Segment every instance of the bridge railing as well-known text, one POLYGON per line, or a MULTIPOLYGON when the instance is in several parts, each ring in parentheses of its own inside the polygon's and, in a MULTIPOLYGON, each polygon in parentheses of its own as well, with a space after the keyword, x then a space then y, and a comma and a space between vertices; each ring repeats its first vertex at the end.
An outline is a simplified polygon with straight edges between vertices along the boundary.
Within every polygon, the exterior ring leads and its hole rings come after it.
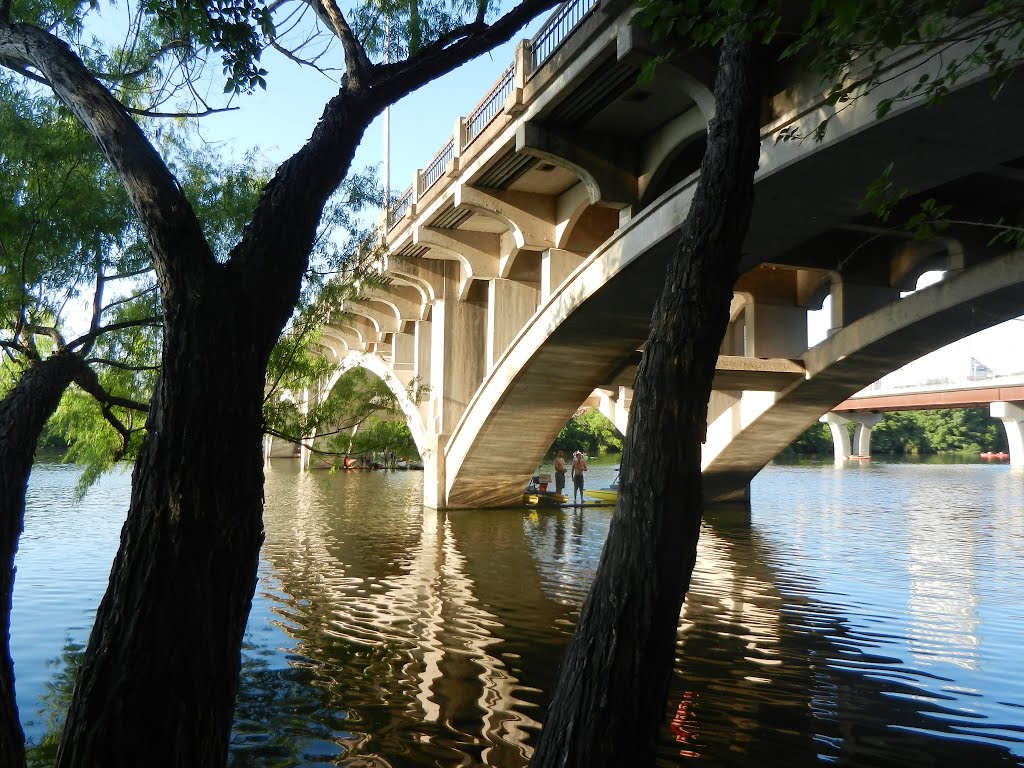
POLYGON ((411 184, 406 189, 395 201, 387 213, 386 224, 387 231, 390 231, 405 214, 412 202, 413 192, 413 185, 411 184))
POLYGON ((492 88, 476 107, 464 120, 461 140, 463 149, 468 146, 500 112, 508 96, 512 93, 515 73, 515 64, 513 63, 505 71, 492 88))
POLYGON ((598 4, 598 0, 569 0, 562 4, 543 26, 529 43, 531 54, 531 74, 541 67, 554 53, 569 36, 576 27, 598 4))
POLYGON ((439 150, 433 159, 419 176, 418 185, 418 194, 421 195, 428 190, 441 178, 454 156, 455 146, 455 138, 453 137, 439 150))
POLYGON ((508 100, 543 66, 599 4, 600 0, 566 0, 545 23, 533 38, 522 43, 515 59, 469 114, 458 121, 459 126, 453 135, 437 153, 424 170, 417 171, 415 182, 400 195, 385 217, 386 231, 390 232, 421 197, 437 183, 453 161, 457 161, 463 152, 503 111, 508 100))

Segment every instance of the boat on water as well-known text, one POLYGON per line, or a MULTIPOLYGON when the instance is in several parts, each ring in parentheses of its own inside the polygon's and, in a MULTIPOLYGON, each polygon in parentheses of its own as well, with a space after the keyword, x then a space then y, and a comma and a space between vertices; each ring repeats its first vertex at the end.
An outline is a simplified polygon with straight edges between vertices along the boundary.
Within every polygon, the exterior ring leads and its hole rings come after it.
POLYGON ((608 487, 597 489, 584 489, 584 495, 597 499, 602 502, 610 504, 615 504, 618 498, 619 486, 619 475, 618 473, 608 487))
POLYGON ((550 475, 536 475, 531 478, 524 493, 523 502, 525 506, 559 506, 569 500, 565 494, 548 491, 550 475))
POLYGON ((1005 452, 982 452, 978 455, 983 459, 990 459, 1005 460, 1009 459, 1009 454, 1005 452))

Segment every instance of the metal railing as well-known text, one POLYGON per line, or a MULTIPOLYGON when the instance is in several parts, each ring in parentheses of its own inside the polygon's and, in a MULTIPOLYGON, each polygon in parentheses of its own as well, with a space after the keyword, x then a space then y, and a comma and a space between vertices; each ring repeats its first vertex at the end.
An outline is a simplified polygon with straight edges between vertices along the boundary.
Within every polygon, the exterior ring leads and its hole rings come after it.
POLYGON ((453 136, 437 154, 420 176, 418 194, 421 195, 432 187, 441 177, 444 173, 449 163, 454 156, 454 138, 453 136))
POLYGON ((475 109, 466 117, 464 125, 463 147, 468 146, 471 141, 482 132, 487 125, 499 114, 506 99, 511 93, 513 88, 515 69, 515 65, 513 64, 508 67, 485 97, 481 101, 475 109))
POLYGON ((569 0, 550 18, 529 43, 529 47, 532 54, 531 72, 535 72, 547 61, 581 21, 598 5, 599 0, 569 0))
POLYGON ((411 184, 397 199, 391 207, 387 217, 387 228, 389 232, 403 216, 408 209, 412 200, 413 187, 411 184))

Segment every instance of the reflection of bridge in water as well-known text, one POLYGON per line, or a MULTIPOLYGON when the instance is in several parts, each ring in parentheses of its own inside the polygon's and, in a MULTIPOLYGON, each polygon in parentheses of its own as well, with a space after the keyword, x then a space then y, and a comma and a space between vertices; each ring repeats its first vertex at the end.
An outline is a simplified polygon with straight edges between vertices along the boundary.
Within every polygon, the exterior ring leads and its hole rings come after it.
MULTIPOLYGON (((267 667, 249 665, 238 705, 244 726, 265 728, 293 749, 296 720, 307 719, 306 729, 353 751, 352 756, 404 756, 411 763, 475 764, 520 768, 530 752, 557 676, 559 658, 594 572, 611 514, 610 510, 420 512, 415 474, 363 473, 345 478, 274 470, 268 475, 266 569, 255 616, 267 611, 289 640, 267 667)), ((815 762, 815 755, 830 754, 856 764, 953 765, 969 756, 976 766, 1014 764, 1006 749, 960 739, 976 700, 965 694, 955 702, 944 681, 927 671, 945 663, 968 671, 979 662, 979 582, 967 571, 981 553, 978 524, 954 511, 908 514, 881 548, 888 554, 901 553, 895 581, 906 581, 908 602, 895 608, 908 613, 903 630, 878 621, 881 609, 859 602, 866 593, 835 594, 797 554, 801 537, 782 533, 785 525, 752 525, 748 511, 712 509, 703 525, 696 571, 679 628, 677 675, 671 689, 675 725, 662 733, 662 752, 667 758, 681 750, 716 755, 744 755, 769 765, 783 752, 789 765, 815 762)), ((878 516, 840 499, 869 495, 857 492, 865 473, 835 473, 841 485, 831 505, 786 502, 784 515, 803 534, 804 558, 845 558, 816 538, 827 535, 842 510, 843 528, 860 537, 878 516)), ((766 480, 793 487, 779 467, 766 480)))
MULTIPOLYGON (((653 81, 638 85, 636 73, 654 49, 629 22, 635 9, 614 1, 572 0, 533 40, 522 43, 511 67, 403 194, 386 222, 388 286, 346 305, 348 317, 327 329, 323 352, 347 365, 371 366, 403 397, 403 408, 425 461, 424 501, 435 508, 514 505, 558 430, 594 391, 620 429, 625 429, 637 354, 647 335, 650 313, 696 182, 712 103, 713 53, 692 50, 662 65, 653 81), (423 386, 424 397, 416 403, 404 391, 423 386)), ((982 76, 965 76, 938 106, 902 100, 884 120, 874 119, 874 105, 927 74, 936 63, 899 52, 882 85, 835 113, 809 80, 780 67, 765 74, 763 139, 754 212, 710 409, 704 467, 708 497, 744 496, 750 479, 804 428, 872 381, 946 343, 1021 313, 1024 306, 1024 253, 1004 251, 970 228, 952 227, 930 241, 879 226, 859 208, 864 191, 890 160, 895 160, 895 184, 908 190, 907 211, 929 196, 955 205, 958 219, 1015 220, 1024 202, 1024 102, 1020 78, 1012 78, 994 101, 982 76), (809 348, 805 313, 832 297, 830 338, 809 348), (809 131, 834 113, 823 142, 776 142, 786 130, 809 131), (946 270, 945 280, 901 299, 923 271, 946 270)))

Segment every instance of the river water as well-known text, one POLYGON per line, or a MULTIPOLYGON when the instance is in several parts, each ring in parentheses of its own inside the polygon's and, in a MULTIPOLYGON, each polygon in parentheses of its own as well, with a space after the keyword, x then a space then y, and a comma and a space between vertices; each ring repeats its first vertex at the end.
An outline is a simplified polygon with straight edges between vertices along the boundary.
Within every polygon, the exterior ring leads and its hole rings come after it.
MULTIPOLYGON (((714 510, 705 520, 693 582, 680 623, 676 671, 661 740, 660 766, 969 766, 1024 765, 1024 477, 1003 465, 875 462, 839 470, 827 465, 770 466, 754 481, 752 511, 714 510)), ((421 506, 421 472, 297 473, 291 461, 279 461, 267 473, 266 541, 247 637, 230 761, 233 767, 324 766, 524 766, 531 754, 568 637, 598 560, 612 511, 606 509, 431 512, 421 506)), ((11 632, 20 706, 27 736, 34 745, 45 742, 67 698, 68 668, 84 645, 116 546, 130 491, 127 472, 106 476, 78 506, 73 503, 74 468, 43 462, 33 472, 18 568, 11 632)), ((614 468, 598 465, 587 480, 595 488, 610 481, 614 468)))

